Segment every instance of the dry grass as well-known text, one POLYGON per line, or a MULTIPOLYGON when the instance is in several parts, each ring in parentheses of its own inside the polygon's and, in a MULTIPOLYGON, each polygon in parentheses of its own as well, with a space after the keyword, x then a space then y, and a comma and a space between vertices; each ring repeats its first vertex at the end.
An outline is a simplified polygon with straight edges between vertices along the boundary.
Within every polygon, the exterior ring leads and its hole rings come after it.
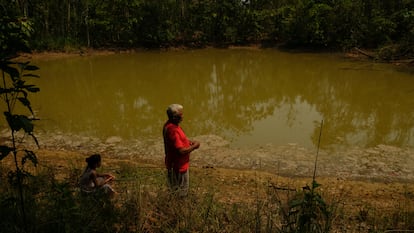
MULTIPOLYGON (((113 185, 119 193, 111 202, 114 206, 117 218, 123 218, 114 222, 118 232, 218 232, 220 228, 224 232, 252 232, 257 231, 280 232, 283 218, 280 214, 280 210, 289 208, 288 203, 305 186, 312 182, 311 178, 303 177, 283 177, 267 172, 260 171, 217 168, 207 168, 191 167, 190 172, 191 194, 187 199, 178 201, 170 196, 165 186, 165 174, 162 164, 147 164, 136 160, 111 158, 104 156, 101 171, 114 173, 117 178, 113 185)), ((392 183, 350 180, 326 177, 317 177, 317 182, 322 185, 317 190, 332 209, 332 232, 384 232, 391 229, 399 229, 410 230, 414 229, 414 185, 410 183, 392 183)), ((70 185, 73 189, 76 185, 77 179, 85 165, 84 159, 88 156, 72 151, 56 151, 40 150, 36 152, 39 159, 39 167, 30 171, 35 174, 44 174, 44 171, 52 171, 54 179, 70 185)), ((2 160, 0 171, 6 170, 12 161, 10 157, 2 160)))

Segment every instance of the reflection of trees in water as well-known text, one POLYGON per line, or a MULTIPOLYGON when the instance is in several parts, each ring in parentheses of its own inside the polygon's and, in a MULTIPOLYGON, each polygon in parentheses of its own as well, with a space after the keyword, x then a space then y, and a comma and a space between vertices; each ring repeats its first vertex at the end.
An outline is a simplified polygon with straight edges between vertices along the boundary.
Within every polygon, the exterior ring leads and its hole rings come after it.
MULTIPOLYGON (((286 124, 293 122, 296 115, 295 105, 297 101, 306 103, 315 107, 325 120, 324 145, 338 144, 347 145, 356 143, 362 146, 374 146, 379 143, 398 145, 409 145, 411 132, 414 127, 414 114, 410 113, 405 105, 407 96, 402 94, 399 82, 383 81, 392 78, 387 73, 375 71, 369 69, 362 73, 358 71, 338 72, 332 71, 332 66, 339 66, 333 62, 319 63, 311 62, 307 66, 306 61, 284 60, 275 60, 261 54, 252 52, 239 55, 237 53, 224 57, 217 58, 211 65, 210 80, 204 86, 210 87, 205 95, 210 95, 204 103, 202 99, 192 99, 201 102, 199 111, 208 111, 200 117, 200 122, 208 122, 207 126, 199 123, 198 128, 206 127, 206 131, 213 127, 213 131, 228 130, 238 133, 244 133, 250 131, 254 122, 273 115, 275 111, 283 105, 292 106, 286 117, 286 124), (378 85, 382 86, 387 85, 387 89, 378 89, 378 85), (377 78, 371 78, 365 75, 374 76, 377 78)), ((319 133, 320 122, 315 122, 311 140, 316 144, 319 133)), ((199 92, 192 95, 199 96, 199 92)))
POLYGON ((279 93, 274 92, 275 88, 271 86, 267 85, 270 77, 263 72, 261 68, 261 60, 266 59, 258 53, 250 54, 236 52, 231 53, 220 54, 205 63, 199 68, 211 67, 210 73, 205 74, 207 84, 201 84, 208 88, 193 89, 191 96, 202 97, 199 99, 191 99, 196 102, 190 105, 199 107, 199 112, 207 112, 197 117, 199 122, 216 122, 210 125, 197 124, 198 131, 204 132, 208 131, 213 132, 217 132, 230 131, 236 134, 240 134, 250 131, 254 122, 273 114, 283 96, 279 93), (205 93, 200 93, 201 89, 205 93))
MULTIPOLYGON (((404 145, 409 143, 414 125, 414 114, 409 111, 407 105, 412 102, 402 90, 405 82, 394 81, 390 74, 372 69, 341 69, 339 61, 322 56, 275 53, 270 51, 224 50, 202 50, 189 52, 147 53, 141 56, 132 55, 101 58, 86 62, 82 60, 64 64, 59 68, 49 64, 45 65, 52 76, 59 77, 67 74, 68 84, 63 86, 58 79, 47 80, 63 97, 48 99, 60 102, 47 104, 54 107, 49 114, 61 114, 74 123, 71 127, 85 127, 85 123, 76 126, 75 122, 87 122, 87 128, 100 134, 119 134, 131 137, 144 136, 148 134, 158 135, 166 117, 165 110, 168 104, 175 102, 183 104, 186 112, 185 125, 192 135, 201 134, 224 134, 228 132, 235 135, 245 134, 252 130, 255 122, 280 113, 282 107, 289 106, 289 110, 284 117, 287 125, 294 125, 300 110, 296 108, 298 103, 309 105, 322 115, 325 120, 322 145, 341 144, 345 145, 357 142, 370 146, 380 143, 404 145)), ((316 144, 319 133, 319 122, 315 122, 311 140, 316 144)))
MULTIPOLYGON (((327 145, 339 143, 345 145, 357 143, 362 146, 374 146, 380 143, 395 145, 400 146, 409 145, 411 132, 414 127, 414 114, 407 110, 407 96, 402 93, 404 85, 392 79, 393 77, 381 72, 365 72, 362 74, 355 72, 348 72, 346 73, 339 73, 332 77, 324 76, 321 80, 317 79, 311 84, 318 94, 304 94, 308 97, 308 102, 316 106, 317 110, 322 114, 326 122, 324 130, 325 137, 324 140, 327 145), (386 84, 387 89, 380 89, 386 84), (329 136, 334 134, 336 138, 329 136)), ((316 127, 313 136, 313 141, 316 142, 319 131, 316 127)))

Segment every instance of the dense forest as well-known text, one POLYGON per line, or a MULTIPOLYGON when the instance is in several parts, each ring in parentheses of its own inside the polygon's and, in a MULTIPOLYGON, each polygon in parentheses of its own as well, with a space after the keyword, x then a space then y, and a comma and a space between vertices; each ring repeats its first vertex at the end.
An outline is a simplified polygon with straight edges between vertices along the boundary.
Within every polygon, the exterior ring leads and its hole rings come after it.
MULTIPOLYGON (((295 48, 301 47, 343 50, 356 47, 377 50, 380 58, 388 60, 399 58, 412 58, 414 53, 414 0, 219 0, 58 0, 0 0, 0 14, 3 34, 7 23, 22 23, 27 32, 31 32, 29 43, 31 48, 38 50, 63 50, 89 47, 96 48, 110 47, 125 48, 148 47, 155 48, 176 46, 197 47, 260 44, 265 45, 284 45, 295 48)), ((5 41, 5 36, 0 34, 0 42, 5 41)))

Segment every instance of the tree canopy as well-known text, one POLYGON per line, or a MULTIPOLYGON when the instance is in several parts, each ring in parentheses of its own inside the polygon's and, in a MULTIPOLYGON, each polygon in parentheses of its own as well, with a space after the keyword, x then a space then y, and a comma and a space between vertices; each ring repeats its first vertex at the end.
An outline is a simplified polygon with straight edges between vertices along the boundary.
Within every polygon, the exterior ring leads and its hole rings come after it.
MULTIPOLYGON (((412 56, 414 49, 414 1, 410 0, 267 0, 110 0, 31 0, 1 0, 1 11, 19 13, 22 18, 33 24, 34 34, 31 41, 33 49, 49 50, 62 49, 69 47, 151 47, 187 46, 200 47, 211 45, 226 45, 233 44, 240 45, 256 43, 285 44, 289 46, 300 47, 346 49, 354 47, 371 48, 381 48, 382 56, 391 59, 395 56, 412 56)), ((7 19, 7 14, 2 14, 2 22, 7 19)))

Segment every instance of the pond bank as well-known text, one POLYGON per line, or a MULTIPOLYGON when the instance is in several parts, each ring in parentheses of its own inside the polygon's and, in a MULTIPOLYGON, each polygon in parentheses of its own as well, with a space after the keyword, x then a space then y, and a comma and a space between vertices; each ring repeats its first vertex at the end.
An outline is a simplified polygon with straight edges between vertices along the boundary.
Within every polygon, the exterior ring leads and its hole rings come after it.
MULTIPOLYGON (((214 48, 218 47, 209 47, 198 48, 180 47, 176 47, 153 49, 140 48, 130 49, 109 48, 101 49, 97 49, 85 48, 77 50, 63 51, 34 51, 31 53, 21 53, 17 59, 23 61, 34 59, 39 60, 37 59, 43 60, 65 58, 69 57, 86 56, 100 56, 117 54, 130 53, 134 53, 142 51, 168 51, 191 50, 196 50, 214 48)), ((346 52, 327 50, 329 51, 307 50, 299 49, 295 50, 291 49, 281 49, 284 51, 290 51, 294 53, 299 52, 322 53, 333 53, 342 54, 342 56, 348 58, 353 59, 372 60, 372 58, 365 55, 354 49, 346 52)), ((274 47, 263 47, 260 45, 251 45, 247 46, 231 46, 224 48, 229 50, 234 49, 256 50, 267 49, 274 49, 279 50, 280 48, 276 46, 274 47)), ((369 51, 370 55, 374 52, 369 51)))
MULTIPOLYGON (((316 149, 309 149, 293 143, 282 146, 268 145, 243 148, 233 148, 227 140, 215 135, 201 135, 194 138, 202 143, 200 149, 193 152, 191 158, 191 164, 195 167, 226 168, 268 172, 273 174, 291 177, 312 177, 314 169, 316 154, 316 149)), ((356 180, 387 182, 414 182, 414 152, 413 148, 402 148, 385 145, 378 145, 371 148, 343 148, 339 150, 320 149, 318 157, 316 175, 320 177, 326 177, 356 180)), ((97 138, 74 135, 55 134, 51 135, 38 133, 37 136, 41 149, 60 151, 75 151, 86 156, 93 153, 100 153, 109 158, 124 159, 135 161, 142 161, 159 166, 163 166, 164 155, 162 139, 126 140, 115 136, 102 140, 97 138)), ((3 131, 0 137, 7 138, 7 131, 3 131)), ((31 138, 27 138, 27 143, 34 147, 31 138)))

